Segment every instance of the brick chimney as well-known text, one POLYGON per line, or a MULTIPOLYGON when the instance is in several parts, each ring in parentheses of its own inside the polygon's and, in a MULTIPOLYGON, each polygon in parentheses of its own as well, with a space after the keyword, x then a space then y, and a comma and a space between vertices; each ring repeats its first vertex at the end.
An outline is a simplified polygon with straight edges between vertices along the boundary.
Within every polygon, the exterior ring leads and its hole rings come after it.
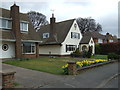
POLYGON ((14 33, 16 39, 15 46, 15 57, 17 58, 21 58, 22 56, 21 52, 22 54, 21 44, 21 36, 20 27, 20 23, 19 10, 19 5, 18 7, 15 3, 12 7, 11 5, 11 10, 10 15, 12 19, 12 29, 14 33))
POLYGON ((53 13, 52 16, 50 19, 50 37, 53 37, 55 33, 55 22, 56 20, 53 13))
POLYGON ((52 42, 50 43, 54 42, 57 42, 57 36, 55 23, 56 20, 53 13, 52 16, 50 19, 50 39, 49 37, 48 42, 52 42))

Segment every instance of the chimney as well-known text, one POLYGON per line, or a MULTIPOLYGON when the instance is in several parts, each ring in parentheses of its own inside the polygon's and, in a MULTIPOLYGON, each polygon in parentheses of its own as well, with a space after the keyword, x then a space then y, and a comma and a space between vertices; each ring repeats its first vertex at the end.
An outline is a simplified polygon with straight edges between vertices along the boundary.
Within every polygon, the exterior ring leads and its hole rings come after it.
POLYGON ((106 33, 106 35, 109 35, 109 33, 106 33))
POLYGON ((15 57, 17 58, 21 58, 22 54, 20 53, 22 53, 21 44, 21 36, 20 27, 20 23, 19 10, 19 5, 18 7, 15 3, 12 7, 11 5, 11 10, 10 15, 12 19, 12 29, 14 33, 16 39, 15 46, 15 57))
POLYGON ((57 36, 56 32, 55 19, 54 14, 52 12, 52 17, 50 19, 50 37, 52 40, 50 41, 57 41, 57 36))
POLYGON ((55 18, 53 13, 52 12, 52 17, 50 19, 50 37, 53 37, 55 34, 55 18))

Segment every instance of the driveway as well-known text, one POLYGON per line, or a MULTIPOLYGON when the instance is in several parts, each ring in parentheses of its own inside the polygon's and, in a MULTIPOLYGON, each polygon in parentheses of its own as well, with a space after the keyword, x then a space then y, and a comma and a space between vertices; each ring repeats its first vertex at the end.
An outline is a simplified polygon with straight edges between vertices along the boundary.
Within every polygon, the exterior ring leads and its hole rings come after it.
POLYGON ((47 73, 41 72, 36 71, 22 68, 10 65, 4 64, 2 66, 3 71, 6 70, 12 71, 16 71, 15 77, 16 77, 15 81, 21 85, 22 87, 31 88, 110 88, 118 88, 118 64, 117 62, 115 63, 109 64, 102 66, 91 69, 84 71, 83 71, 78 75, 70 76, 72 75, 55 75, 47 73))

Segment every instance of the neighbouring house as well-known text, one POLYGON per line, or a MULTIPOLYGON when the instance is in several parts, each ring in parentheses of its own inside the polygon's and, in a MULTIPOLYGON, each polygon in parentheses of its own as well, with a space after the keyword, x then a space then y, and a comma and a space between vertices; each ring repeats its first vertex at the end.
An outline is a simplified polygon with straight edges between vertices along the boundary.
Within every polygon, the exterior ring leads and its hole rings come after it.
POLYGON ((15 3, 13 6, 11 6, 10 10, 8 10, 0 8, 0 10, 2 13, 0 15, 0 34, 1 32, 0 39, 0 58, 19 58, 34 57, 38 57, 39 55, 39 51, 38 53, 39 48, 39 44, 40 40, 38 39, 35 31, 32 25, 32 24, 27 16, 27 14, 19 13, 19 5, 18 7, 15 3))
POLYGON ((80 42, 80 49, 81 53, 83 51, 88 51, 89 50, 89 46, 90 46, 92 50, 92 53, 94 56, 95 52, 95 44, 93 38, 90 36, 84 36, 80 42))
POLYGON ((81 34, 80 30, 76 21, 76 19, 73 19, 60 22, 56 22, 56 18, 55 18, 53 13, 52 16, 50 19, 50 24, 42 26, 41 27, 38 31, 34 30, 33 26, 27 15, 28 14, 20 13, 19 10, 19 5, 18 7, 15 3, 11 8, 10 10, 3 9, 1 8, 2 13, 0 16, 0 42, 0 49, 1 53, 0 54, 0 58, 35 58, 41 56, 50 56, 48 55, 57 56, 68 56, 74 51, 78 48, 82 51, 84 47, 84 45, 88 46, 92 46, 93 49, 92 50, 94 55, 94 42, 92 38, 91 37, 87 38, 81 34))
POLYGON ((109 43, 117 42, 117 38, 108 33, 105 34, 107 35, 104 35, 98 32, 91 32, 90 31, 86 32, 83 36, 91 36, 93 39, 95 43, 96 44, 109 43))

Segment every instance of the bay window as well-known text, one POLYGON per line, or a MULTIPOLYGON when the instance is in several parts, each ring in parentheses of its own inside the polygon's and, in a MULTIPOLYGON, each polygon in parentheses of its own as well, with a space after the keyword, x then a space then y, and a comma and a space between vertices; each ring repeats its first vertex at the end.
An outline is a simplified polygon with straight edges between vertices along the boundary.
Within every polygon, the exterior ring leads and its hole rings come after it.
POLYGON ((25 42, 27 43, 23 43, 22 46, 22 53, 25 54, 35 54, 36 50, 35 43, 31 43, 25 42))

